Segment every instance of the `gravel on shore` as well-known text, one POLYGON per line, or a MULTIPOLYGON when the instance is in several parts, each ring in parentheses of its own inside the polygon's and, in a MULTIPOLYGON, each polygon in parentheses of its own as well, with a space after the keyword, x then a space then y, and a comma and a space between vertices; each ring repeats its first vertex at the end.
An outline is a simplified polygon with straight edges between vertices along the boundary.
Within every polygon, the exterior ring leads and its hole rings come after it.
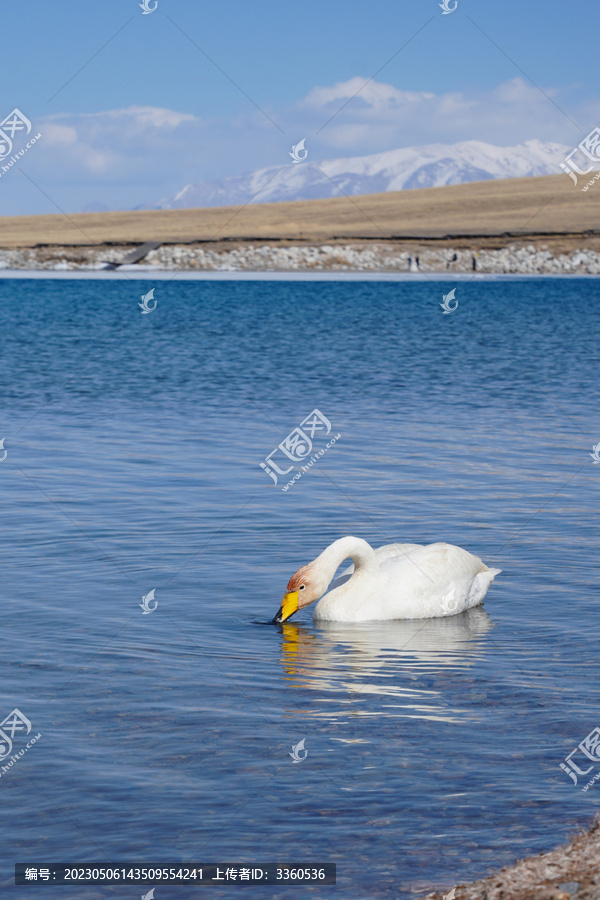
MULTIPOLYGON (((448 273, 578 275, 600 275, 600 248, 553 245, 551 240, 546 246, 532 243, 520 246, 516 243, 496 248, 465 249, 458 241, 456 248, 446 245, 408 248, 384 242, 293 245, 278 245, 256 242, 241 242, 231 247, 221 244, 216 248, 201 244, 183 245, 163 245, 150 252, 142 261, 144 267, 155 267, 159 270, 232 271, 307 271, 395 272, 448 273)), ((0 250, 0 269, 55 270, 96 270, 105 268, 108 263, 120 263, 131 246, 61 246, 46 245, 29 248, 0 250)))
MULTIPOLYGON (((600 900, 600 816, 597 816, 589 829, 577 834, 566 844, 546 853, 524 859, 485 878, 468 884, 455 885, 454 892, 455 900, 600 900)), ((443 900, 451 891, 429 893, 424 900, 443 900)))

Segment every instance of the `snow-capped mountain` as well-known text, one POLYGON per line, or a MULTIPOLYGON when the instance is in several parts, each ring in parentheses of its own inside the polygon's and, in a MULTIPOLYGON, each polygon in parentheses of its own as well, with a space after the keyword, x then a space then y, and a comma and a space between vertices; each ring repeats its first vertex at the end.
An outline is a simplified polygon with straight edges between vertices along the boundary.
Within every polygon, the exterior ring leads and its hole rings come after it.
POLYGON ((366 156, 312 161, 310 157, 310 141, 307 141, 308 158, 300 164, 286 163, 282 169, 276 166, 237 176, 228 177, 219 181, 188 184, 171 199, 163 201, 152 208, 193 208, 245 204, 252 198, 255 203, 310 199, 363 194, 431 187, 502 178, 560 174, 559 165, 570 148, 554 143, 544 143, 538 140, 531 140, 513 147, 499 147, 479 141, 467 141, 451 145, 433 144, 421 147, 403 148, 366 156))

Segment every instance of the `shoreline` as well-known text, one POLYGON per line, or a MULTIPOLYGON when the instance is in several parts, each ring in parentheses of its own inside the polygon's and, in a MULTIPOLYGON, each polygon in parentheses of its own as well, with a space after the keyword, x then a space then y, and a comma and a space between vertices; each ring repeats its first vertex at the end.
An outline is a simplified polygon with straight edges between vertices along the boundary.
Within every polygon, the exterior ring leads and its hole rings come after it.
MULTIPOLYGON (((575 833, 570 840, 549 852, 527 857, 490 875, 472 882, 455 885, 456 900, 537 900, 598 900, 600 896, 600 815, 596 815, 590 826, 575 833)), ((422 900, 443 900, 452 891, 448 888, 444 891, 437 890, 426 895, 422 900)))
POLYGON ((155 282, 180 280, 193 281, 262 281, 333 282, 337 281, 358 282, 449 282, 516 281, 542 279, 595 279, 600 277, 594 274, 517 274, 489 274, 481 273, 470 276, 455 273, 448 275, 440 273, 416 274, 396 273, 336 272, 311 273, 294 271, 194 272, 189 270, 171 271, 137 267, 125 268, 114 271, 83 270, 73 271, 41 270, 0 270, 0 280, 52 279, 61 280, 122 280, 155 282))
POLYGON ((600 238, 567 238, 563 236, 527 242, 480 241, 470 246, 465 240, 440 242, 370 241, 342 241, 319 243, 253 241, 153 244, 146 249, 138 244, 106 245, 53 245, 0 249, 0 277, 18 277, 18 273, 39 273, 51 278, 59 275, 105 277, 119 275, 150 278, 165 275, 202 278, 311 277, 321 280, 325 277, 362 276, 370 278, 463 278, 509 276, 600 276, 600 238))

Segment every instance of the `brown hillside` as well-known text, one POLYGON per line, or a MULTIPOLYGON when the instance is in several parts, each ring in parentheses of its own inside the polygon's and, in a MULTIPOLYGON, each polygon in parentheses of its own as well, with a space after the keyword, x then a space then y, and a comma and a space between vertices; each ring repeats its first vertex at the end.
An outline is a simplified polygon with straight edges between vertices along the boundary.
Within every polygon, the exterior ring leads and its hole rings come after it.
POLYGON ((449 237, 513 237, 600 234, 600 183, 584 193, 563 175, 488 181, 454 186, 319 200, 258 204, 236 207, 154 211, 136 211, 8 217, 0 217, 0 248, 27 247, 51 245, 133 244, 152 240, 167 243, 269 240, 326 242, 341 239, 441 239, 449 237))

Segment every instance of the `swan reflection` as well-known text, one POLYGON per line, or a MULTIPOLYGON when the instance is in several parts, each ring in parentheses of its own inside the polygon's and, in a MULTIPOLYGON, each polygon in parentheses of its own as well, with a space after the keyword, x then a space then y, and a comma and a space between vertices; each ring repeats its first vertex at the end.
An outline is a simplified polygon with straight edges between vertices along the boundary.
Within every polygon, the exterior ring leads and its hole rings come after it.
MULTIPOLYGON (((484 655, 484 636, 494 626, 486 612, 479 607, 455 616, 424 620, 405 620, 363 623, 319 623, 316 628, 294 623, 283 623, 281 664, 287 680, 298 686, 320 692, 319 702, 336 705, 345 704, 342 714, 348 715, 348 704, 363 703, 374 695, 387 698, 385 706, 361 711, 355 708, 352 712, 365 715, 418 717, 456 721, 464 716, 462 712, 452 708, 448 701, 452 685, 457 674, 469 669, 484 655)), ((320 715, 336 715, 329 708, 320 715)))

